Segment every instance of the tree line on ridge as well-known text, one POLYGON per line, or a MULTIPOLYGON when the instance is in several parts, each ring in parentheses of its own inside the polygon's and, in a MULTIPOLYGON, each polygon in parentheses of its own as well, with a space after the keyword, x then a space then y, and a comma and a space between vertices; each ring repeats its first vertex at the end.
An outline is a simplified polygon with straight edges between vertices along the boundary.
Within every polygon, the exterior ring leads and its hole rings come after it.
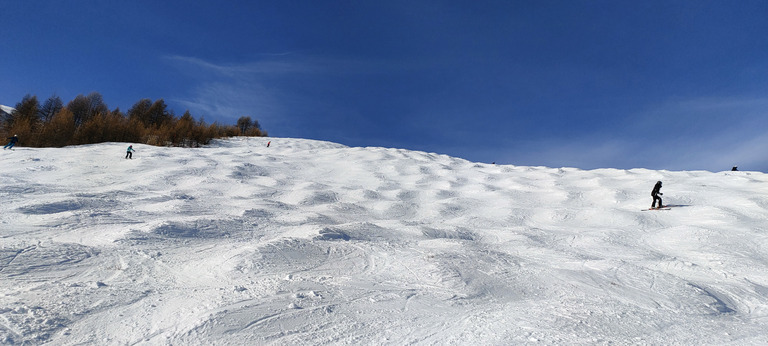
POLYGON ((19 145, 30 147, 56 147, 107 142, 119 142, 142 143, 152 145, 193 147, 208 144, 211 139, 235 136, 267 136, 267 132, 262 129, 257 121, 248 116, 243 116, 238 119, 236 125, 207 124, 203 119, 197 120, 187 111, 180 117, 175 115, 167 106, 163 99, 156 100, 144 99, 137 102, 124 114, 119 108, 110 111, 99 93, 94 92, 87 95, 79 95, 65 105, 58 96, 52 96, 41 104, 35 95, 26 95, 10 114, 0 112, 0 134, 4 138, 19 135, 19 145))

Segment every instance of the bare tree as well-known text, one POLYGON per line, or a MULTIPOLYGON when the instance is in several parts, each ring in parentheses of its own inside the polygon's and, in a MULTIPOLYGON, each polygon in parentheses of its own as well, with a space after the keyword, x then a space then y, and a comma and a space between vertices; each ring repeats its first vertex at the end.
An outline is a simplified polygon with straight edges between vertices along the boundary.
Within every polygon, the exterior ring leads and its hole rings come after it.
POLYGON ((75 124, 78 127, 97 114, 105 114, 109 112, 108 108, 104 102, 102 95, 96 92, 92 92, 88 96, 78 95, 74 100, 70 101, 66 108, 67 108, 73 113, 75 124))
POLYGON ((54 115, 60 111, 64 107, 61 98, 55 95, 48 98, 38 112, 39 117, 43 123, 49 123, 54 115))
POLYGON ((237 121, 237 126, 240 131, 240 135, 245 135, 248 130, 253 127, 254 124, 252 118, 247 116, 241 116, 237 121))

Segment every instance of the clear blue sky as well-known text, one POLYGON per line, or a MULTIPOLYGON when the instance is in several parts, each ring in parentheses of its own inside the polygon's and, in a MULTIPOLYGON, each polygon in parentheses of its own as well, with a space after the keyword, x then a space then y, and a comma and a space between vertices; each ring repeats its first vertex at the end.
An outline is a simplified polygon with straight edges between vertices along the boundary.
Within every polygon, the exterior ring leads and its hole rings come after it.
POLYGON ((380 146, 429 151, 489 163, 586 168, 635 168, 721 171, 736 165, 745 170, 768 170, 768 0, 686 1, 432 1, 410 0, 362 1, 100 1, 1 1, 0 6, 0 104, 13 106, 29 93, 43 101, 55 93, 66 103, 79 94, 100 92, 109 107, 126 110, 142 98, 163 99, 178 116, 188 109, 196 118, 232 124, 244 114, 258 120, 271 136, 328 140, 352 146, 380 146))

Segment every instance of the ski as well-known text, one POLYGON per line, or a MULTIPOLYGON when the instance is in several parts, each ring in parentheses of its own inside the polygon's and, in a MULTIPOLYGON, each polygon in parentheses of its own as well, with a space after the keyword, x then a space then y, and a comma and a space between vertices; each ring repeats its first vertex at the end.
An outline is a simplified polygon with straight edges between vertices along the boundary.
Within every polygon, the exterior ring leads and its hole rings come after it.
POLYGON ((663 207, 657 208, 653 208, 643 209, 640 211, 646 211, 663 210, 669 210, 672 208, 665 206, 663 207))

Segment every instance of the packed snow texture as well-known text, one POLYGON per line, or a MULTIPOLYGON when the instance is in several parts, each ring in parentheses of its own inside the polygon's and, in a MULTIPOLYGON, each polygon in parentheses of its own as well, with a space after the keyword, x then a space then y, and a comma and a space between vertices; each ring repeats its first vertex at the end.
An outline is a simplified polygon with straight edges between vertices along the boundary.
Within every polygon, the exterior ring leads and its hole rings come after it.
POLYGON ((233 138, 195 149, 135 145, 134 160, 124 159, 127 142, 59 148, 21 148, 1 152, 0 277, 0 343, 5 344, 307 344, 485 344, 768 344, 768 177, 765 173, 554 168, 483 164, 438 154, 386 148, 352 148, 322 141, 276 138, 233 138), (663 180, 664 203, 674 206, 669 210, 647 211, 655 181, 663 180))

